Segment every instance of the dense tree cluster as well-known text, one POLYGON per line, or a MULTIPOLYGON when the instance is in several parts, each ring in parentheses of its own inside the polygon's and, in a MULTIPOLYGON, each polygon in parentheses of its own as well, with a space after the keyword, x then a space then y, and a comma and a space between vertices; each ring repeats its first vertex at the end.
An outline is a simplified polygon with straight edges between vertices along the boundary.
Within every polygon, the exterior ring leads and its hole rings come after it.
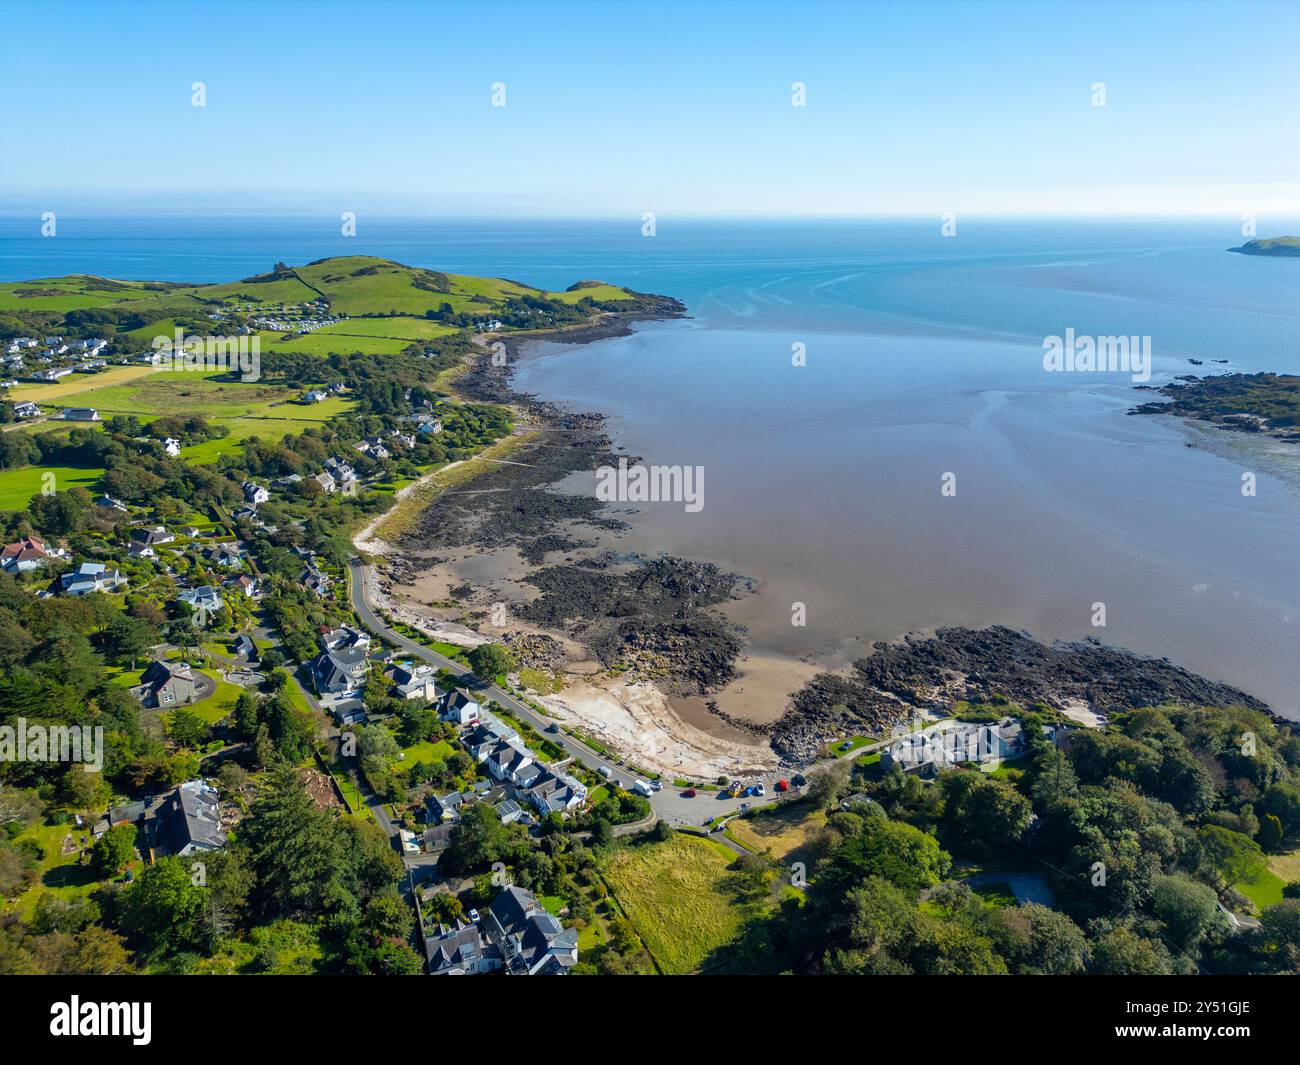
POLYGON ((1240 911, 1250 906, 1234 886, 1253 882, 1265 869, 1266 852, 1292 846, 1300 832, 1300 741, 1254 710, 1165 706, 1118 715, 1109 731, 1072 729, 1059 747, 1047 741, 1035 716, 1027 713, 1028 753, 1018 769, 998 777, 958 768, 931 782, 897 772, 854 782, 829 773, 814 783, 814 796, 832 812, 818 846, 804 908, 787 906, 780 916, 750 934, 764 944, 778 943, 801 971, 837 973, 1096 973, 1295 972, 1300 944, 1300 891, 1260 912, 1260 929, 1234 928, 1218 906, 1222 899, 1240 911), (1041 875, 1055 897, 1054 906, 993 904, 951 877, 954 860, 1041 875))

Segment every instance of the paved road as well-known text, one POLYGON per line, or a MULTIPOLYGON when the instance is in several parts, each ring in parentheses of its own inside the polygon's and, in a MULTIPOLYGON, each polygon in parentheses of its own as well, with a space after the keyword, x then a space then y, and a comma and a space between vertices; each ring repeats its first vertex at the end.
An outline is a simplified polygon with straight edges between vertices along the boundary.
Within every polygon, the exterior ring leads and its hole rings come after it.
MULTIPOLYGON (((472 672, 462 664, 392 630, 373 610, 366 597, 366 565, 354 559, 349 565, 351 603, 358 617, 366 628, 406 651, 456 676, 477 684, 472 672)), ((708 817, 717 818, 738 812, 743 805, 756 805, 773 801, 771 797, 759 800, 722 797, 717 793, 700 791, 696 798, 686 798, 677 790, 666 787, 650 799, 656 815, 674 825, 700 825, 708 817)), ((546 734, 547 738, 562 747, 570 757, 594 771, 607 765, 626 786, 631 783, 632 775, 627 769, 609 761, 580 741, 564 732, 546 734)), ((541 730, 546 730, 553 722, 495 684, 477 690, 541 730)))

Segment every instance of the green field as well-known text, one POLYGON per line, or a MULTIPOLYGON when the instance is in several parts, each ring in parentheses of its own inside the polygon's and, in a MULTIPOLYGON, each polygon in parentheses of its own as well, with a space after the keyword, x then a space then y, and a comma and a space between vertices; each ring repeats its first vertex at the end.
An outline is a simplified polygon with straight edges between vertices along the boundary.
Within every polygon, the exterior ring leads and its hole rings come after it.
POLYGON ((129 365, 109 368, 97 374, 74 374, 51 383, 22 383, 11 389, 7 397, 15 401, 32 401, 38 404, 73 405, 94 406, 81 400, 83 393, 140 380, 155 373, 154 367, 146 365, 129 365), (67 400, 74 396, 78 397, 75 404, 67 404, 67 400))
POLYGON ((1258 910, 1283 900, 1283 890, 1286 882, 1271 869, 1265 868, 1254 880, 1237 883, 1233 886, 1252 901, 1258 910))
POLYGON ((426 340, 456 332, 454 328, 435 321, 411 317, 383 317, 379 318, 352 318, 321 328, 316 334, 362 338, 373 338, 378 337, 402 340, 407 343, 422 340, 426 340))
POLYGON ((798 859, 807 860, 818 836, 822 833, 827 821, 825 813, 801 801, 790 801, 758 812, 748 817, 735 817, 727 822, 727 833, 745 848, 760 854, 766 854, 783 863, 798 859))
POLYGON ((15 469, 0 471, 0 509, 24 509, 34 495, 40 494, 44 486, 43 478, 48 474, 54 474, 54 488, 61 491, 74 487, 82 487, 92 490, 105 471, 101 468, 51 467, 22 467, 15 469))
POLYGON ((295 335, 286 338, 283 334, 263 332, 259 334, 261 351, 271 353, 300 353, 324 357, 333 354, 350 354, 358 351, 370 354, 398 354, 412 342, 408 340, 383 337, 363 337, 334 334, 321 330, 299 336, 295 335))
POLYGON ((694 973, 712 952, 732 941, 745 921, 742 909, 732 903, 728 869, 737 856, 729 849, 711 840, 680 834, 663 843, 647 843, 614 852, 601 872, 644 944, 664 972, 671 974, 694 973))
MULTIPOLYGON (((200 414, 214 425, 224 425, 229 431, 227 436, 195 444, 183 450, 182 457, 194 463, 212 462, 220 455, 237 452, 243 441, 254 435, 266 440, 277 440, 286 434, 299 435, 306 429, 352 410, 355 401, 339 395, 315 404, 292 403, 292 395, 281 386, 264 383, 219 380, 220 375, 201 372, 158 372, 145 367, 130 368, 134 374, 125 380, 105 374, 87 379, 75 396, 76 405, 95 407, 103 419, 116 415, 134 415, 146 423, 161 414, 200 414)), ((49 422, 22 427, 25 432, 67 431, 68 427, 49 422)), ((58 390, 63 382, 48 387, 58 390)))

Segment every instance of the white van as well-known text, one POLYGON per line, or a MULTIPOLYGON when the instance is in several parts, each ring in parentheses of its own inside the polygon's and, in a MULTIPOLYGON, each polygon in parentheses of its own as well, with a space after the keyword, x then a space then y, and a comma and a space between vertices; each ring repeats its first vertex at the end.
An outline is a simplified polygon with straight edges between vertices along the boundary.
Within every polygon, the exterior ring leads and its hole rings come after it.
POLYGON ((649 783, 643 780, 638 779, 633 782, 632 789, 636 792, 648 798, 652 796, 653 791, 649 783))
POLYGON ((604 765, 598 766, 598 772, 607 779, 612 779, 613 773, 609 766, 604 765))

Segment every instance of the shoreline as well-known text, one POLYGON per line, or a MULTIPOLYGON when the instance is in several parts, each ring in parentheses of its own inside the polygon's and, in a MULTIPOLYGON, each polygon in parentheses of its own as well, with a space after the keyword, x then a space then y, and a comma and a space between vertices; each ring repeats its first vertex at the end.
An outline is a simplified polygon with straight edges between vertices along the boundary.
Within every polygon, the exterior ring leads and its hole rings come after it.
POLYGON ((744 629, 723 617, 727 603, 741 600, 754 582, 701 560, 644 557, 598 547, 591 534, 618 533, 626 525, 591 497, 564 495, 554 489, 566 476, 626 457, 604 433, 604 414, 570 411, 512 387, 514 364, 533 343, 581 344, 630 334, 635 323, 682 316, 639 313, 565 329, 482 338, 483 356, 457 378, 457 389, 471 400, 509 405, 563 458, 530 463, 532 477, 480 475, 475 482, 489 509, 501 510, 494 496, 516 497, 511 530, 496 529, 492 515, 424 516, 419 530, 395 548, 401 559, 389 584, 394 606, 422 582, 459 594, 455 608, 400 608, 429 618, 432 625, 454 624, 445 611, 475 620, 486 606, 505 604, 510 619, 502 643, 540 641, 535 663, 551 669, 559 662, 583 691, 534 696, 587 731, 626 750, 630 736, 666 736, 668 757, 654 767, 663 770, 684 766, 683 745, 700 755, 723 741, 793 768, 808 765, 828 743, 856 734, 884 734, 918 716, 947 711, 955 701, 977 702, 1012 691, 1022 706, 1042 702, 1077 720, 1166 699, 1243 705, 1286 723, 1257 698, 1155 659, 1087 641, 1046 644, 1003 627, 939 629, 866 646, 859 660, 832 672, 805 659, 778 662, 746 641, 744 629), (609 628, 605 612, 628 588, 633 574, 638 624, 609 628), (781 709, 752 717, 734 713, 746 679, 781 709), (485 348, 494 340, 506 344, 506 366, 492 367, 485 348), (1041 675, 1026 683, 1013 667, 1027 658, 1036 662, 1041 675), (1081 685, 1079 667, 1098 669, 1104 679, 1081 685), (681 593, 666 616, 657 608, 664 593, 681 593), (701 636, 707 642, 702 654, 690 652, 701 636), (647 700, 642 682, 663 697, 647 700), (463 557, 447 557, 448 548, 463 550, 463 557), (511 548, 527 565, 510 562, 511 548))

